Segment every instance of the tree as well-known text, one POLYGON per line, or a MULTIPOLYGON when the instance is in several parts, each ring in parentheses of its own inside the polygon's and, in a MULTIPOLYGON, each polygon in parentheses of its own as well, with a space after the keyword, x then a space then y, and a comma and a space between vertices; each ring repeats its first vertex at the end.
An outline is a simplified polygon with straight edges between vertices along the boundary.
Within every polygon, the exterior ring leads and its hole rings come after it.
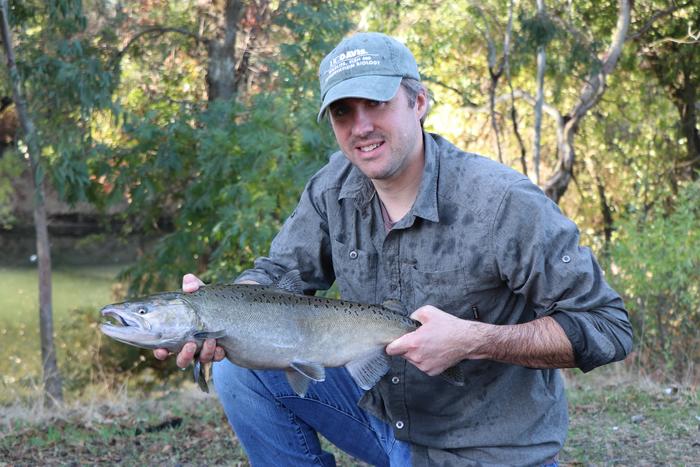
POLYGON ((208 280, 227 279, 248 264, 254 255, 264 254, 274 234, 293 207, 305 180, 326 158, 334 145, 329 130, 315 122, 318 96, 316 74, 319 62, 349 28, 350 7, 343 2, 297 1, 275 3, 262 0, 244 3, 233 2, 162 4, 122 12, 127 21, 114 24, 125 44, 113 49, 120 114, 118 119, 104 119, 116 123, 102 128, 99 139, 100 155, 93 161, 93 178, 102 182, 101 204, 126 200, 128 206, 124 212, 125 232, 140 231, 160 238, 126 275, 132 280, 132 292, 175 286, 184 272, 195 271, 208 280), (225 80, 227 92, 216 91, 225 80), (213 42, 222 47, 212 53, 213 42))
POLYGON ((700 9, 696 2, 676 3, 664 10, 653 11, 654 2, 650 5, 643 3, 639 6, 650 20, 630 38, 640 47, 643 68, 648 69, 666 90, 679 115, 679 123, 678 127, 679 139, 685 140, 686 154, 677 162, 674 173, 679 180, 697 179, 700 168, 700 131, 698 125, 698 101, 700 101, 700 18, 700 9), (665 21, 657 21, 662 16, 665 21))
POLYGON ((44 195, 44 178, 41 163, 41 147, 33 119, 29 113, 22 87, 22 79, 17 69, 10 27, 8 0, 0 0, 0 29, 4 51, 6 56, 8 73, 11 79, 13 95, 30 165, 34 187, 34 218, 38 261, 39 287, 39 313, 43 374, 46 405, 55 405, 62 402, 62 385, 57 363, 53 334, 53 323, 51 289, 51 260, 47 218, 44 195))

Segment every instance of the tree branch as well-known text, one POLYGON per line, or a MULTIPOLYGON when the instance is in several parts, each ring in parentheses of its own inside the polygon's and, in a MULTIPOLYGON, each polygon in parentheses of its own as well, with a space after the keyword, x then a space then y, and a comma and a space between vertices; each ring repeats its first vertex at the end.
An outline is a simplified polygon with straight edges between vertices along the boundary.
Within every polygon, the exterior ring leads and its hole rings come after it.
POLYGON ((113 67, 116 67, 131 46, 142 37, 148 35, 155 35, 159 36, 168 33, 178 33, 192 38, 196 41, 206 45, 208 43, 208 39, 204 38, 198 34, 181 28, 154 26, 142 30, 129 39, 125 46, 117 53, 113 59, 113 67))
POLYGON ((684 3, 672 6, 664 10, 658 11, 652 15, 648 21, 636 32, 627 36, 626 41, 635 41, 641 38, 653 25, 657 20, 670 15, 679 10, 691 5, 694 0, 690 0, 684 3))

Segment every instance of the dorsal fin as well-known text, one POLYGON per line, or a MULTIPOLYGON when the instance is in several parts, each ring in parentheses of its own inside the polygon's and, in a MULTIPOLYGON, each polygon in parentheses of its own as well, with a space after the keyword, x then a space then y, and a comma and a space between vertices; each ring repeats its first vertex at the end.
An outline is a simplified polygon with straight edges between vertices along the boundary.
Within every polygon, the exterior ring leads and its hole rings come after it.
POLYGON ((288 272, 281 276, 279 280, 276 285, 276 287, 290 293, 299 294, 303 294, 303 283, 301 279, 301 272, 295 269, 288 272))

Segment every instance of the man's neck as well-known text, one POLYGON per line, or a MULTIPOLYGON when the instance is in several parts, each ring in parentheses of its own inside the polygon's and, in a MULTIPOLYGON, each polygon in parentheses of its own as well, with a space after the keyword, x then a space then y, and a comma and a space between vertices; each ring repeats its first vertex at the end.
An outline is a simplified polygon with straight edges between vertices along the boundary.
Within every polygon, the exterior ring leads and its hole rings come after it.
POLYGON ((424 153, 421 151, 420 156, 416 158, 414 162, 408 165, 404 171, 397 177, 385 180, 372 180, 375 189, 389 216, 391 221, 395 222, 401 219, 409 212, 417 197, 421 182, 425 163, 424 153))

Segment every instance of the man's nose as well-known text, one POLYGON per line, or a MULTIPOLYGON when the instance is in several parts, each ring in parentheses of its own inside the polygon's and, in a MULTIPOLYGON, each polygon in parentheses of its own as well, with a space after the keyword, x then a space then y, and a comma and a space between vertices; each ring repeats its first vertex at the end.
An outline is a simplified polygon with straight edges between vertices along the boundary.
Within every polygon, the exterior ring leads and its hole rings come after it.
POLYGON ((353 120, 352 131, 354 135, 361 136, 365 135, 373 131, 373 123, 371 118, 367 111, 360 106, 357 107, 353 113, 353 120))

